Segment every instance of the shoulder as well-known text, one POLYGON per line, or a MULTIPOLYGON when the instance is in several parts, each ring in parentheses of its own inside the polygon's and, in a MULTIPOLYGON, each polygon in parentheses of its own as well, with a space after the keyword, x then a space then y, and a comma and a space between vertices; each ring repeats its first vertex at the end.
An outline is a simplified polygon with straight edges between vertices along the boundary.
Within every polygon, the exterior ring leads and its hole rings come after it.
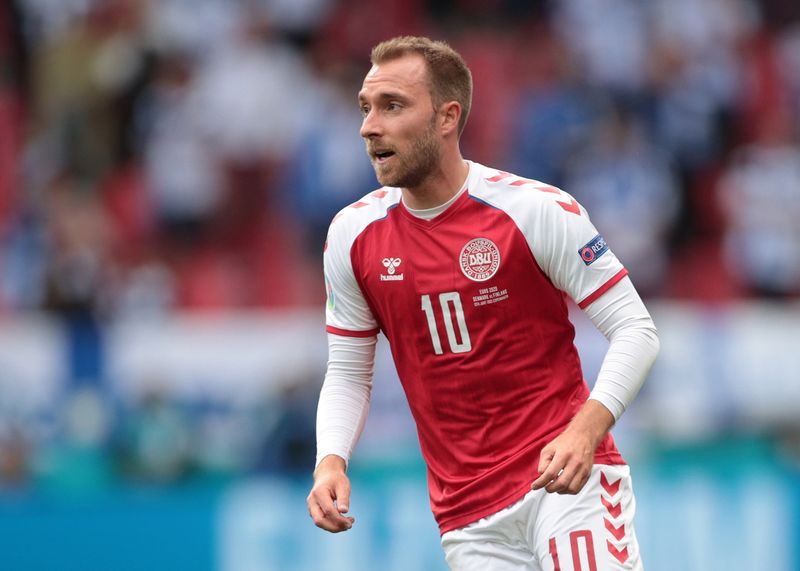
POLYGON ((386 218, 391 210, 399 204, 401 197, 400 188, 383 187, 369 193, 341 210, 336 214, 329 225, 328 236, 328 241, 335 240, 339 242, 350 243, 370 225, 375 222, 386 218))
POLYGON ((571 195, 557 187, 544 182, 528 178, 504 171, 476 164, 476 176, 471 185, 470 194, 475 198, 504 211, 514 218, 544 215, 555 215, 559 217, 563 214, 586 216, 585 210, 571 195))

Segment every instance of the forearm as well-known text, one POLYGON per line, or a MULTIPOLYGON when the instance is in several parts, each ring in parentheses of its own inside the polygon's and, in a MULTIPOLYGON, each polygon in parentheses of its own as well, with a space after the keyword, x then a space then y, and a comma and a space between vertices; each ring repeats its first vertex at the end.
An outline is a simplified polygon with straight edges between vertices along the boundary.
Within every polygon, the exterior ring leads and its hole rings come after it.
POLYGON ((639 391, 654 362, 659 350, 659 341, 656 329, 648 312, 629 279, 625 278, 609 290, 606 294, 586 308, 586 312, 595 325, 609 341, 609 347, 603 362, 593 389, 589 399, 602 403, 617 421, 639 391))
POLYGON ((319 466, 324 459, 326 464, 335 460, 326 458, 332 455, 339 457, 346 466, 365 424, 370 400, 376 341, 377 337, 363 338, 347 337, 328 334, 329 358, 325 380, 321 389, 317 413, 317 452, 316 465, 319 466))

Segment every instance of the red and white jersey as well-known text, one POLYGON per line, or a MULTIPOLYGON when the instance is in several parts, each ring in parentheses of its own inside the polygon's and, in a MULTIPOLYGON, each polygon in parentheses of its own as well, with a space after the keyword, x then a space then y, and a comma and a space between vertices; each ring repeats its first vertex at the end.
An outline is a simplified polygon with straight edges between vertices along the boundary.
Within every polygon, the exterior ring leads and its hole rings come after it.
MULTIPOLYGON (((431 506, 442 533, 471 523, 519 500, 531 489, 541 448, 561 432, 588 397, 564 294, 585 308, 628 273, 592 225, 584 209, 569 195, 552 186, 472 163, 466 183, 467 190, 444 212, 428 222, 413 215, 402 205, 400 188, 381 188, 341 211, 330 225, 325 255, 325 271, 328 293, 327 332, 348 336, 372 336, 382 331, 389 341, 397 371, 416 422, 422 452, 427 464, 431 506)), ((596 451, 595 464, 624 464, 609 434, 596 451)))

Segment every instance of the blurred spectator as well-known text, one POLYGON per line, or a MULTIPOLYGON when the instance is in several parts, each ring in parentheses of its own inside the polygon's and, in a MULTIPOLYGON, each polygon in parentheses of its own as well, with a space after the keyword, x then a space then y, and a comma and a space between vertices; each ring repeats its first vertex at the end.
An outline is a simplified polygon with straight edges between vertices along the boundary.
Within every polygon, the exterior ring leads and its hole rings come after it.
POLYGON ((277 396, 264 402, 266 410, 262 411, 267 421, 258 453, 258 469, 269 472, 280 472, 306 476, 313 471, 316 446, 315 419, 319 388, 319 379, 315 375, 290 380, 285 384, 277 396))
POLYGON ((202 134, 200 124, 204 111, 198 104, 192 93, 194 70, 193 63, 185 53, 169 53, 159 57, 152 85, 142 93, 137 114, 138 127, 143 136, 142 143, 146 190, 162 235, 170 246, 178 244, 190 245, 206 233, 218 207, 222 203, 224 190, 222 166, 210 147, 210 143, 202 134))
POLYGON ((653 34, 653 44, 650 55, 654 143, 669 153, 680 181, 678 188, 680 198, 676 229, 670 240, 682 254, 693 249, 693 240, 708 241, 707 231, 714 223, 712 210, 705 205, 713 200, 708 196, 707 178, 729 151, 738 135, 734 118, 742 97, 743 75, 743 52, 757 25, 757 12, 745 0, 660 0, 652 4, 650 17, 653 34))
POLYGON ((775 113, 768 122, 762 123, 758 140, 751 145, 741 149, 734 155, 720 182, 719 198, 728 218, 728 224, 725 234, 725 259, 732 274, 736 275, 756 295, 768 297, 782 297, 800 294, 800 190, 800 150, 796 125, 783 113, 775 113))
POLYGON ((795 123, 800 123, 800 21, 793 26, 784 31, 778 39, 778 65, 785 83, 786 91, 786 100, 795 123))
POLYGON ((32 46, 33 95, 32 108, 34 143, 50 150, 39 154, 34 175, 39 182, 66 170, 95 180, 114 166, 124 125, 119 114, 118 100, 136 77, 141 63, 136 15, 133 2, 120 1, 91 3, 84 18, 69 20, 62 26, 43 35, 32 46))
POLYGON ((190 408, 193 434, 195 435, 195 444, 193 452, 194 461, 199 469, 206 473, 225 476, 249 471, 259 458, 258 441, 263 426, 272 420, 265 414, 260 402, 254 402, 244 406, 239 406, 228 403, 215 402, 208 398, 200 398, 193 403, 190 408))
POLYGON ((473 104, 467 127, 461 136, 465 156, 487 164, 506 164, 509 141, 508 134, 513 127, 515 118, 513 105, 518 84, 518 75, 515 64, 516 32, 483 27, 469 26, 454 36, 453 45, 470 65, 474 85, 473 104))
POLYGON ((336 0, 259 0, 263 6, 266 18, 271 22, 272 26, 296 40, 306 41, 325 24, 336 4, 336 0))
POLYGON ((114 315, 119 318, 134 317, 139 319, 150 316, 157 317, 166 315, 176 307, 176 288, 174 275, 167 266, 157 260, 152 260, 125 267, 117 276, 117 281, 114 287, 114 294, 113 305, 114 315))
POLYGON ((511 132, 511 143, 508 150, 509 171, 557 186, 564 186, 565 169, 574 156, 587 144, 599 112, 598 92, 589 88, 584 79, 578 76, 574 67, 574 62, 558 37, 544 29, 539 30, 520 39, 519 50, 526 55, 523 62, 518 62, 520 75, 520 88, 518 98, 514 105, 517 114, 511 132))
POLYGON ((91 315, 101 308, 102 298, 113 262, 110 257, 110 248, 113 232, 106 219, 92 187, 68 177, 54 181, 46 191, 45 201, 48 247, 45 307, 68 316, 91 315))
POLYGON ((14 223, 6 230, 0 246, 0 314, 6 309, 31 310, 41 306, 45 297, 45 288, 47 269, 45 254, 47 247, 47 237, 39 216, 30 209, 16 211, 14 223))
POLYGON ((637 288, 643 296, 661 294, 668 266, 667 237, 671 231, 678 204, 677 188, 666 159, 647 140, 641 123, 633 115, 620 108, 606 113, 596 129, 591 145, 578 154, 567 174, 565 188, 587 208, 596 226, 628 269, 637 288))
POLYGON ((187 475, 192 467, 193 440, 189 420, 176 402, 172 401, 164 389, 152 386, 125 416, 118 447, 122 469, 126 476, 145 483, 166 484, 179 480, 187 475))
POLYGON ((373 46, 386 38, 425 30, 425 23, 421 0, 385 0, 381 2, 365 2, 361 0, 338 0, 330 16, 321 28, 319 36, 330 56, 342 61, 352 61, 364 65, 368 70, 369 52, 373 46))
POLYGON ((36 462, 38 478, 44 486, 59 491, 71 493, 94 493, 110 485, 115 475, 111 460, 106 452, 112 427, 112 420, 107 402, 97 390, 88 387, 69 392, 65 395, 60 423, 61 430, 54 440, 44 447, 36 462))
POLYGON ((23 429, 9 421, 3 421, 0 427, 0 491, 13 490, 24 487, 30 480, 30 459, 31 445, 23 429))
POLYGON ((212 54, 198 70, 197 81, 194 86, 198 115, 195 122, 217 154, 224 160, 240 164, 258 162, 265 159, 282 160, 297 152, 297 142, 308 123, 308 111, 313 103, 317 84, 305 60, 290 47, 277 40, 267 22, 254 15, 250 21, 246 22, 231 41, 212 54))
POLYGON ((28 77, 28 51, 21 33, 21 18, 17 1, 9 0, 0 5, 0 241, 7 235, 10 220, 15 211, 21 172, 19 161, 24 141, 23 137, 29 92, 28 77))
POLYGON ((730 119, 740 98, 741 73, 741 51, 756 25, 755 16, 749 5, 741 0, 659 0, 652 5, 653 46, 652 54, 656 99, 657 137, 678 163, 693 171, 718 157, 730 142, 730 119))
POLYGON ((589 84, 609 91, 612 95, 632 101, 639 96, 647 81, 647 60, 648 52, 647 3, 636 0, 565 0, 555 4, 553 24, 565 47, 573 51, 573 55, 589 84))
POLYGON ((364 144, 358 133, 361 117, 354 94, 360 89, 362 70, 359 66, 340 65, 326 71, 330 82, 322 85, 316 96, 317 100, 308 110, 311 124, 299 146, 303 151, 295 154, 280 185, 288 202, 293 205, 295 214, 307 227, 308 250, 315 258, 320 257, 330 221, 339 210, 378 187, 372 167, 367 156, 364 144))

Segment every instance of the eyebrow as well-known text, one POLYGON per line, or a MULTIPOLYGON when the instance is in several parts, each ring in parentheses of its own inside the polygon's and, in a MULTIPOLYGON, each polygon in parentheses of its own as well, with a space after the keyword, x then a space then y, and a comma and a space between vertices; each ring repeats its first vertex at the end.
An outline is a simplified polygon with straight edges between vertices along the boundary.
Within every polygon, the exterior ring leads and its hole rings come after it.
MULTIPOLYGON (((396 91, 385 91, 387 92, 382 92, 377 95, 377 100, 387 100, 396 99, 404 101, 408 101, 408 96, 396 91)), ((358 102, 363 103, 367 99, 362 92, 359 92, 358 97, 358 102)))

